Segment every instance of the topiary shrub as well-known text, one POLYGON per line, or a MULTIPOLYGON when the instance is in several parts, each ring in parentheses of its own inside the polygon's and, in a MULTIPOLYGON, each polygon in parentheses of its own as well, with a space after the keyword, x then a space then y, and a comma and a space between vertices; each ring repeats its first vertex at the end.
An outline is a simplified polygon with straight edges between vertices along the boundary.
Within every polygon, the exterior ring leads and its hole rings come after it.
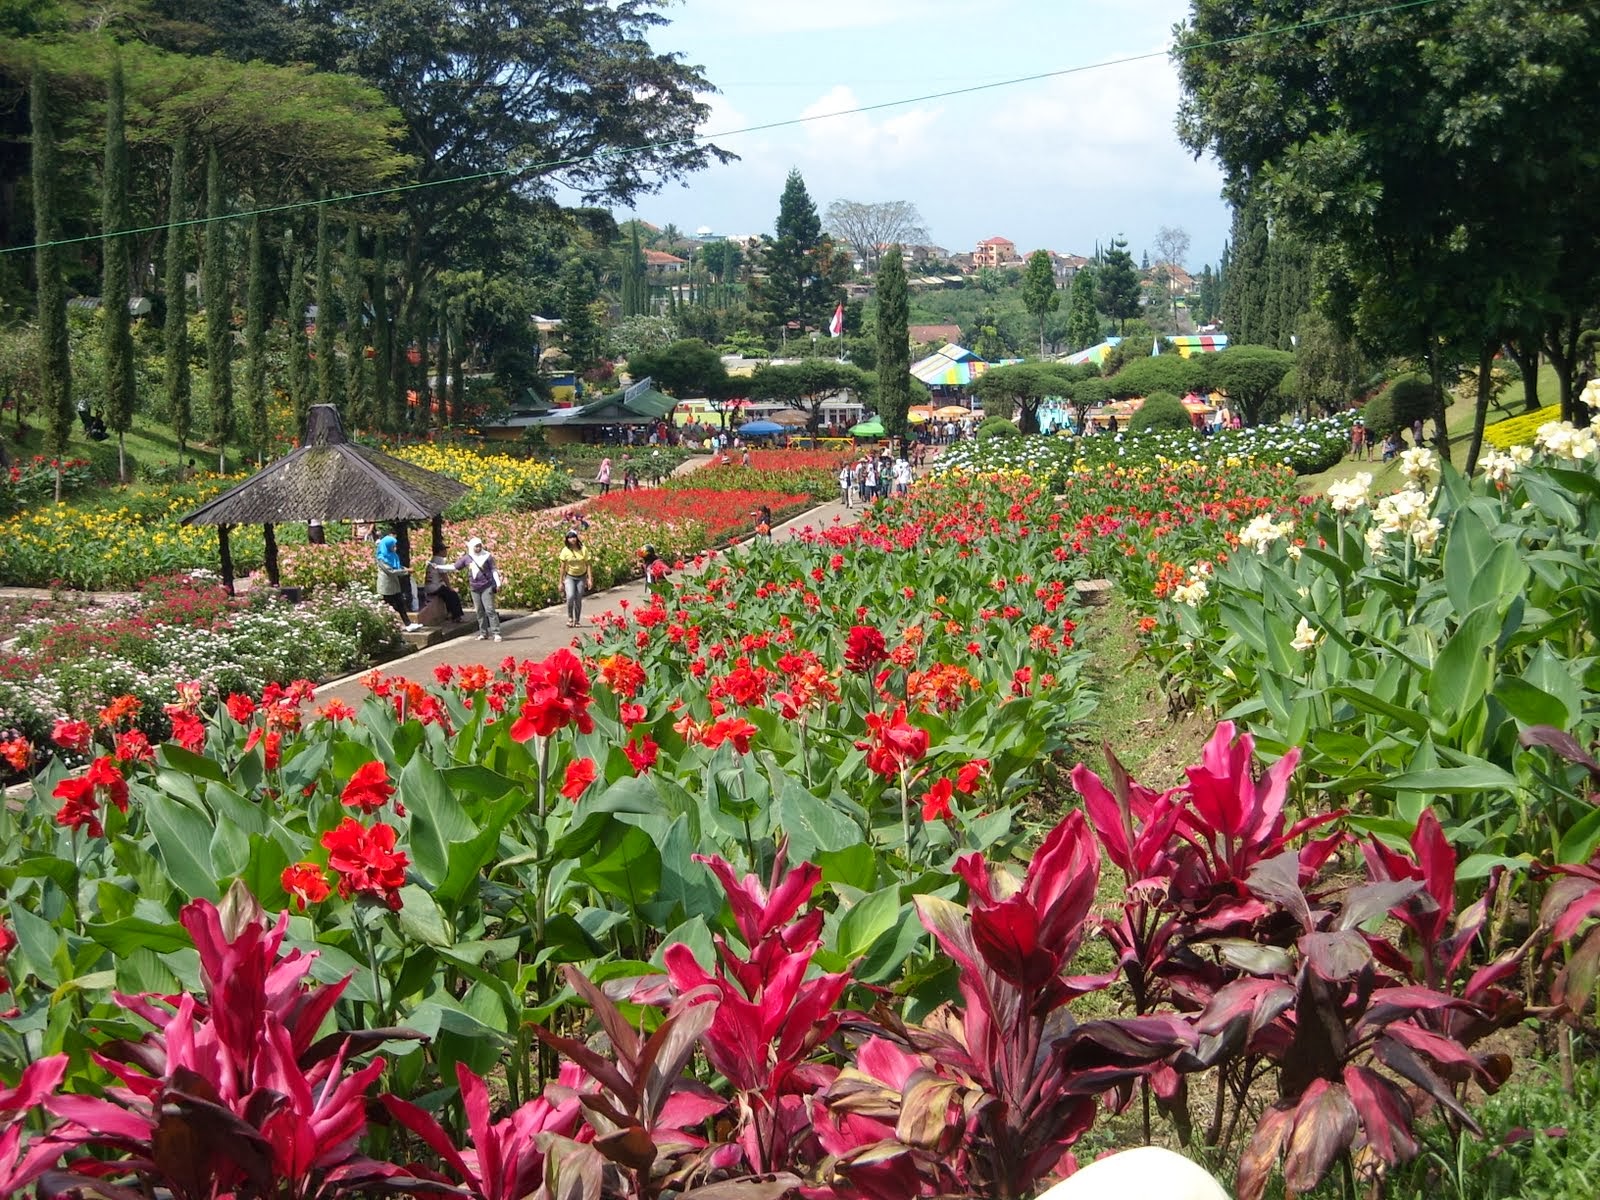
POLYGON ((1385 437, 1397 429, 1410 430, 1416 420, 1431 417, 1433 410, 1433 395, 1431 383, 1426 377, 1413 374, 1399 377, 1384 391, 1367 402, 1362 412, 1369 436, 1385 437))
POLYGON ((1007 418, 1001 417, 989 417, 979 424, 975 433, 979 441, 997 438, 1021 437, 1021 432, 1017 425, 1007 418))
POLYGON ((1187 431, 1194 427, 1189 414, 1178 397, 1170 392, 1156 391, 1147 396, 1139 409, 1130 419, 1129 428, 1134 431, 1168 430, 1187 431))

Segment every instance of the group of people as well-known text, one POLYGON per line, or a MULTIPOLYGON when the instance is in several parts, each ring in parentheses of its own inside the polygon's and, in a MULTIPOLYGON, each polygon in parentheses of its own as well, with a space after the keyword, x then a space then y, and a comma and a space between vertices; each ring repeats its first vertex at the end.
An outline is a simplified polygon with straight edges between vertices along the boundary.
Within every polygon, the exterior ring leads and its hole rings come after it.
POLYGON ((877 456, 867 456, 853 463, 846 463, 841 467, 838 478, 842 500, 849 509, 858 501, 863 504, 871 504, 874 500, 903 495, 909 490, 913 476, 912 462, 906 457, 892 458, 885 448, 877 456))
MULTIPOLYGON (((636 491, 641 485, 641 475, 647 471, 653 486, 660 486, 665 476, 665 467, 659 449, 654 449, 646 462, 642 464, 634 460, 630 453, 624 452, 621 457, 620 466, 623 490, 636 491)), ((610 457, 605 457, 601 461, 594 481, 602 495, 610 494, 614 481, 614 467, 610 457)))
MULTIPOLYGON (((1366 426, 1363 416, 1357 415, 1351 424, 1351 459, 1372 461, 1375 447, 1373 434, 1366 426)), ((1389 462, 1407 449, 1405 436, 1399 429, 1395 429, 1384 439, 1379 448, 1383 462, 1389 462)), ((1424 422, 1420 417, 1414 420, 1411 426, 1412 446, 1423 447, 1424 422)))

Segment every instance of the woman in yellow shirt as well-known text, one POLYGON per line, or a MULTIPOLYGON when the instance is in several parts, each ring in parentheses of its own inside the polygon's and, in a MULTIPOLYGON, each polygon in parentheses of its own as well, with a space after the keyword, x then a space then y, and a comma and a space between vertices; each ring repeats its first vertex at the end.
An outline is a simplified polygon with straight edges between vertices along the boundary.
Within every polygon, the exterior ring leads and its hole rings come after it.
POLYGON ((564 545, 558 556, 561 573, 561 584, 566 604, 568 628, 577 628, 581 623, 583 598, 587 592, 593 590, 592 559, 577 530, 568 530, 564 539, 564 545))

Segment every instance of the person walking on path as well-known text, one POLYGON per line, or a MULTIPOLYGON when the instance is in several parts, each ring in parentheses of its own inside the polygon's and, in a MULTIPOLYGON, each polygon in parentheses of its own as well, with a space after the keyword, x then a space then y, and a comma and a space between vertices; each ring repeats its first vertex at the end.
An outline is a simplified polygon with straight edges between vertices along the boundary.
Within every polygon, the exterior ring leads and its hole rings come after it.
POLYGON ((397 538, 392 535, 387 535, 376 542, 375 555, 377 570, 377 592, 380 598, 397 612, 403 625, 409 630, 413 627, 410 618, 410 605, 412 581, 409 571, 399 557, 397 538))
POLYGON ((610 458, 606 457, 601 460, 595 480, 600 489, 601 496, 609 493, 611 484, 612 467, 610 458))
POLYGON ((846 463, 839 469, 838 482, 841 494, 840 499, 848 511, 852 506, 853 471, 850 464, 846 463))
POLYGON ((465 554, 453 564, 439 568, 444 571, 468 571, 470 589, 473 599, 478 628, 477 640, 502 641, 500 622, 496 600, 500 578, 494 555, 486 550, 481 538, 473 537, 468 540, 465 554))
POLYGON ((564 545, 558 556, 561 571, 562 589, 566 605, 568 628, 577 628, 581 624, 583 599, 587 592, 593 590, 592 558, 576 529, 566 531, 564 545))

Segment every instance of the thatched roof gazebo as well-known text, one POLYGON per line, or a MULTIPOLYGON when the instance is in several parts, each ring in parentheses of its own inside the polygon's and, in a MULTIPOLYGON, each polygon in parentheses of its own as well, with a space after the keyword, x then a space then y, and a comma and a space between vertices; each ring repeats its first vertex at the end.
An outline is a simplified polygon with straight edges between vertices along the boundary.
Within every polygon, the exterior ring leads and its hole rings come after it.
POLYGON ((182 525, 214 525, 218 529, 223 585, 232 594, 234 581, 228 530, 234 525, 261 524, 264 528, 266 577, 273 586, 279 585, 278 555, 274 529, 275 524, 339 520, 393 523, 403 560, 410 560, 408 521, 432 520, 434 554, 444 553, 442 512, 470 489, 457 481, 380 452, 347 442, 337 410, 327 404, 310 408, 302 446, 183 518, 182 525))

